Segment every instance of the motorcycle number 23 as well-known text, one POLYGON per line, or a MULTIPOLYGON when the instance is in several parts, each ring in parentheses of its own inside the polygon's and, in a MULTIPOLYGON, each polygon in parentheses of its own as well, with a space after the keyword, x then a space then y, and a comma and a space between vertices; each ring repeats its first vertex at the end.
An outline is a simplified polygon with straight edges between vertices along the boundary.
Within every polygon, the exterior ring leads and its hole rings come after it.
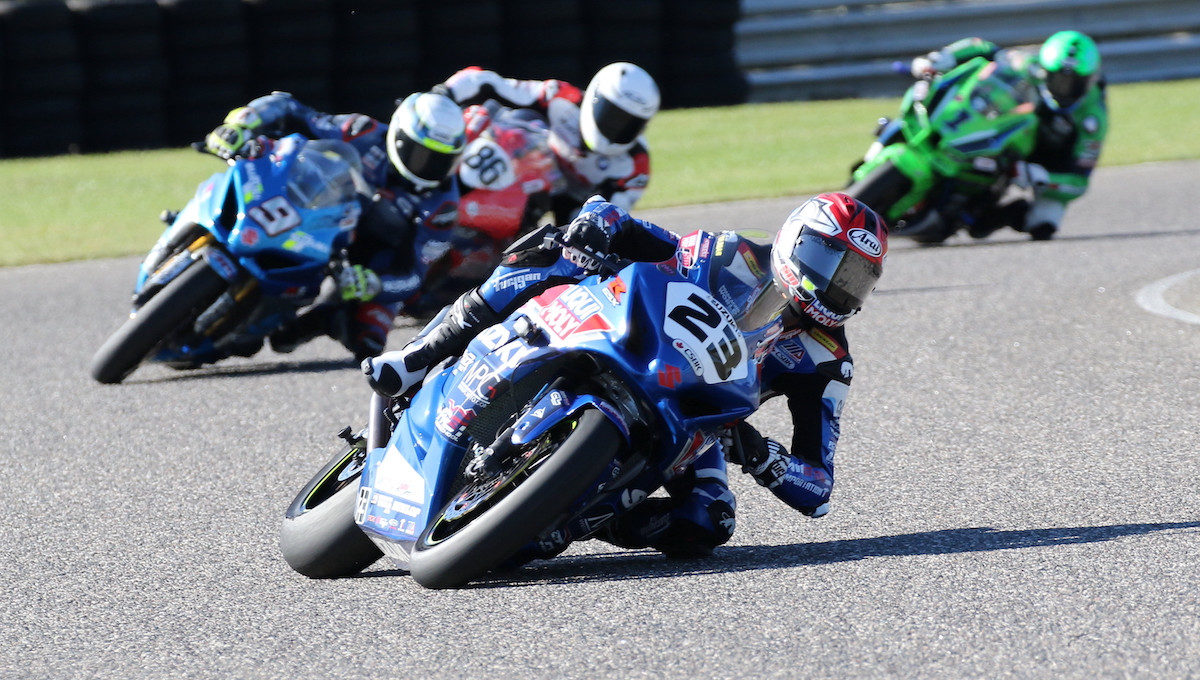
POLYGON ((672 282, 667 286, 665 332, 674 340, 673 344, 687 360, 695 372, 709 384, 744 379, 747 374, 747 348, 743 337, 729 312, 702 289, 690 283, 672 282))
POLYGON ((261 226, 269 236, 275 236, 298 226, 301 222, 301 217, 289 201, 284 196, 275 196, 247 210, 250 217, 261 226))

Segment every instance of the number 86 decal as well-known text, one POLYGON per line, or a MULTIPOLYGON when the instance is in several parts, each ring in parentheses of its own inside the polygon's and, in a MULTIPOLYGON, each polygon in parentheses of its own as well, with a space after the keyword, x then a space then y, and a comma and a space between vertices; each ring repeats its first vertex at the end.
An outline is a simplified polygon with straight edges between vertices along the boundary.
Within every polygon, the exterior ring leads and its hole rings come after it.
POLYGON ((495 142, 481 137, 470 144, 464 153, 462 164, 459 171, 461 179, 470 187, 494 190, 504 189, 515 182, 516 178, 507 152, 495 142))

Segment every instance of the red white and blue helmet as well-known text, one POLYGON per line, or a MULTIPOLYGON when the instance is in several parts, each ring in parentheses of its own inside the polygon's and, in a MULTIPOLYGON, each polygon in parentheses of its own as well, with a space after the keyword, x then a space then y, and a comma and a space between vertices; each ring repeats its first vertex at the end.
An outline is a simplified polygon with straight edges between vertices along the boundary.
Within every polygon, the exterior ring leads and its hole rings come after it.
POLYGON ((840 326, 859 310, 881 276, 887 249, 887 228, 884 221, 867 205, 843 193, 825 193, 808 200, 791 213, 777 234, 772 248, 771 267, 775 283, 784 293, 793 312, 822 326, 831 328, 840 326))

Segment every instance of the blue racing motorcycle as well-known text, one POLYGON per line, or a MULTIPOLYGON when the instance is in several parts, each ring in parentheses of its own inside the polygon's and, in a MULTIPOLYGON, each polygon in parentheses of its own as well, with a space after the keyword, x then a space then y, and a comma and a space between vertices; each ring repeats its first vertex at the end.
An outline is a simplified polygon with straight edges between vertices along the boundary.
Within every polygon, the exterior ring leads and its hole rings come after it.
MULTIPOLYGON (((782 327, 778 317, 783 301, 764 272, 768 250, 741 242, 732 234, 697 233, 684 238, 675 259, 662 263, 605 262, 605 273, 547 290, 472 340, 463 354, 433 369, 408 403, 373 396, 369 425, 357 434, 342 430, 348 445, 302 488, 286 512, 281 531, 281 551, 294 570, 317 579, 355 574, 385 554, 424 587, 459 587, 497 567, 521 563, 522 555, 555 553, 572 541, 588 538, 681 473, 716 440, 719 428, 750 415, 759 405, 758 362, 782 327), (711 252, 714 256, 694 259, 689 254, 711 252)), ((556 229, 544 228, 545 247, 562 247, 556 229)))
POLYGON ((311 140, 292 134, 278 141, 270 153, 257 158, 232 161, 229 168, 201 183, 193 199, 177 214, 164 219, 169 225, 140 266, 129 318, 96 352, 90 374, 101 383, 118 383, 146 359, 180 367, 193 367, 235 355, 250 356, 258 350, 268 334, 296 316, 297 310, 315 299, 325 277, 341 264, 342 252, 349 245, 369 191, 357 151, 343 141, 311 140))

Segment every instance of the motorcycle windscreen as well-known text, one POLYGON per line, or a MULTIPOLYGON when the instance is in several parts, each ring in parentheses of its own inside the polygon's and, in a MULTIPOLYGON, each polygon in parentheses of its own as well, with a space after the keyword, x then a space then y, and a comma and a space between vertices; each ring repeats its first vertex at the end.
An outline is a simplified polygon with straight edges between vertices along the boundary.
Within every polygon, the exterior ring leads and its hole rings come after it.
POLYGON ((732 233, 727 232, 717 236, 717 244, 713 247, 716 254, 709 272, 709 287, 734 317, 740 330, 747 333, 766 327, 778 319, 788 299, 775 284, 769 270, 760 260, 753 247, 732 233))
POLYGON ((354 201, 357 194, 370 194, 361 173, 361 162, 356 151, 347 144, 331 140, 320 140, 306 143, 289 170, 287 181, 288 197, 298 206, 309 209, 317 209, 354 201))

